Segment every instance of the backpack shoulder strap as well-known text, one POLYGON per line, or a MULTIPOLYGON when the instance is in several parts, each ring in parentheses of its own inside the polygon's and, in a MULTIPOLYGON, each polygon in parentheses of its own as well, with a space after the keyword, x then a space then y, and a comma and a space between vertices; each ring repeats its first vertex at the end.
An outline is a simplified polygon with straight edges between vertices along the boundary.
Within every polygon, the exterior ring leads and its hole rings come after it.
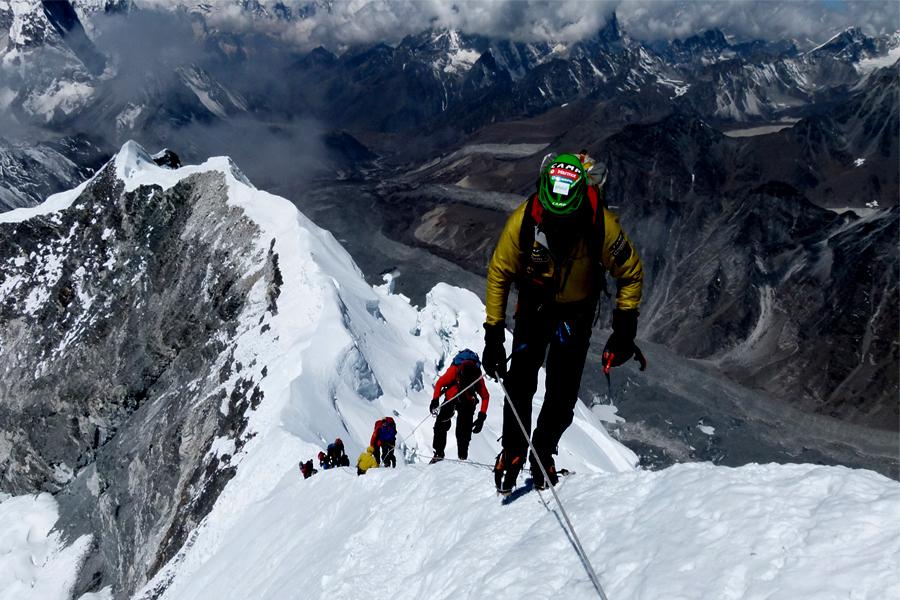
MULTIPOLYGON (((604 209, 606 208, 605 197, 601 190, 600 191, 596 185, 592 185, 587 187, 587 196, 592 209, 592 224, 595 228, 604 225, 604 209)), ((601 228, 600 232, 604 232, 601 228)))
POLYGON ((540 224, 542 215, 542 208, 537 198, 537 192, 527 199, 519 234, 519 247, 522 260, 522 264, 527 264, 527 258, 530 256, 535 236, 535 227, 540 224))
MULTIPOLYGON (((611 297, 607 285, 606 270, 602 263, 602 253, 605 240, 605 197, 601 190, 595 185, 588 186, 587 194, 592 210, 591 234, 589 238, 588 248, 590 259, 594 266, 592 287, 598 304, 602 296, 611 297)), ((597 309, 594 321, 595 325, 599 317, 600 311, 597 309)))

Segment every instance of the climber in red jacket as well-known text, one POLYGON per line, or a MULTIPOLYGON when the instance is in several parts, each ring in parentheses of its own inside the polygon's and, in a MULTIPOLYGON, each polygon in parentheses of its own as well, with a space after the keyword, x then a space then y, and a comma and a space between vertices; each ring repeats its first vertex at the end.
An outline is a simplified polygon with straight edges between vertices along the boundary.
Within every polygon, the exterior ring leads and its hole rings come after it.
POLYGON ((489 402, 489 394, 485 385, 478 355, 470 350, 462 350, 454 359, 451 365, 436 383, 430 410, 436 417, 433 442, 434 456, 431 462, 435 463, 443 459, 447 436, 454 410, 457 414, 456 433, 458 458, 462 460, 467 459, 471 435, 481 432, 485 420, 489 402), (477 396, 482 399, 479 413, 473 424, 473 418, 478 400, 477 396), (444 404, 440 405, 440 398, 443 394, 446 400, 444 404))
POLYGON ((397 433, 396 423, 392 417, 388 416, 376 421, 370 444, 374 450, 374 457, 377 465, 396 467, 396 459, 394 453, 396 443, 397 433))

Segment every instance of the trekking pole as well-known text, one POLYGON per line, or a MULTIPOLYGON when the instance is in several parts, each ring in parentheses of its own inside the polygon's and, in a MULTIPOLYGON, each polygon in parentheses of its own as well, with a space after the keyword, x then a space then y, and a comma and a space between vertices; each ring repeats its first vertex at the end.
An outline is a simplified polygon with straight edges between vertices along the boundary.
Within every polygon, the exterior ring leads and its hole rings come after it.
MULTIPOLYGON (((572 537, 573 543, 587 573, 600 598, 604 600, 609 600, 604 591, 568 515, 553 485, 550 485, 550 490, 564 518, 572 537)), ((550 481, 548 474, 543 463, 534 448, 531 436, 526 429, 522 420, 502 380, 498 380, 505 397, 527 442, 529 448, 543 475, 545 483, 550 481)))

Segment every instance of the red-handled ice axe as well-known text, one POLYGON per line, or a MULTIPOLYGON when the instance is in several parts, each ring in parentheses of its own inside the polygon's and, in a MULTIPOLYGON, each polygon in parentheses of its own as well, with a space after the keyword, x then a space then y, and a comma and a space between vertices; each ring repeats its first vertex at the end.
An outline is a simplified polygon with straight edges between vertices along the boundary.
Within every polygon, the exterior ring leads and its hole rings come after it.
MULTIPOLYGON (((609 375, 612 368, 616 353, 608 351, 604 351, 602 357, 602 366, 603 372, 609 381, 609 375)), ((640 363, 640 371, 646 370, 647 366, 647 361, 641 350, 634 344, 634 360, 640 363)))

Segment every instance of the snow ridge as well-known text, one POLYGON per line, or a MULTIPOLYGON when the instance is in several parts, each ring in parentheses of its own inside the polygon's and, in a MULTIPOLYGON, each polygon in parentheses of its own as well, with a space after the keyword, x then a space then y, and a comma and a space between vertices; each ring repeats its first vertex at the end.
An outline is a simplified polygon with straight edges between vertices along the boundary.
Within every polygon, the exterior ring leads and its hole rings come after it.
MULTIPOLYGON (((488 469, 445 463, 374 471, 360 479, 350 470, 327 471, 305 481, 287 472, 268 495, 224 529, 209 521, 219 545, 181 566, 183 573, 162 597, 189 600, 217 597, 266 600, 289 597, 302 587, 304 598, 361 598, 378 589, 378 597, 443 599, 492 597, 595 598, 595 593, 553 510, 545 509, 533 492, 503 507, 492 492, 488 469)), ((877 474, 834 467, 755 465, 732 469, 688 463, 658 472, 636 471, 620 474, 577 474, 563 480, 559 490, 610 598, 705 598, 738 599, 764 597, 834 599, 895 597, 900 590, 895 564, 900 554, 900 526, 893 517, 900 503, 900 487, 877 474)))

